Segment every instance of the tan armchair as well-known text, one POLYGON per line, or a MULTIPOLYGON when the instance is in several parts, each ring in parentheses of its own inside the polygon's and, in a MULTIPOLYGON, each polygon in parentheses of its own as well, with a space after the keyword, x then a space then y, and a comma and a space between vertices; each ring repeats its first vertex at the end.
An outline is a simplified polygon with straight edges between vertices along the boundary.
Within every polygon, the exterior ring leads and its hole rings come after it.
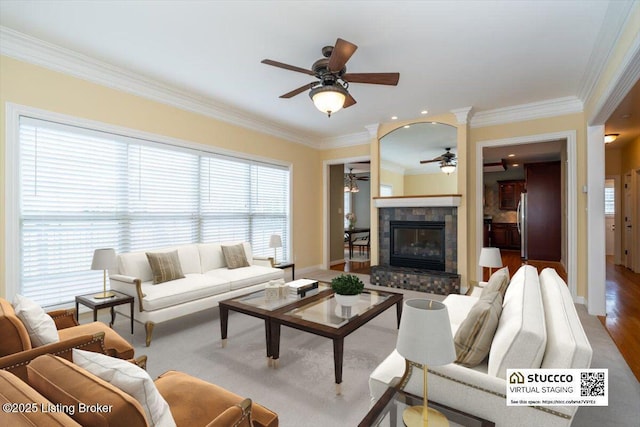
MULTIPOLYGON (((83 336, 86 344, 94 340, 97 335, 102 334, 102 352, 108 355, 124 359, 130 359, 134 357, 134 350, 131 344, 102 322, 95 322, 79 325, 75 319, 75 309, 68 310, 58 310, 48 313, 53 319, 58 330, 59 342, 37 347, 45 350, 44 353, 56 353, 66 349, 70 349, 74 345, 80 345, 78 339, 83 336), (70 343, 72 339, 74 344, 70 343)), ((23 351, 31 350, 33 347, 26 328, 15 312, 12 306, 7 300, 0 298, 0 357, 11 355, 23 351)), ((93 346, 91 351, 99 351, 97 346, 93 346)))
MULTIPOLYGON (((46 402, 77 407, 81 404, 92 404, 111 405, 111 409, 107 412, 99 414, 81 412, 77 410, 69 416, 63 414, 67 422, 60 425, 77 425, 92 426, 96 425, 137 427, 148 425, 143 407, 134 398, 69 361, 50 355, 39 356, 29 364, 27 381, 23 382, 9 373, 0 371, 0 401, 4 395, 6 401, 17 403, 46 402)), ((173 418, 177 426, 240 427, 278 427, 278 415, 268 409, 212 384, 180 372, 170 371, 158 377, 155 382, 157 389, 169 406, 173 418)), ((37 425, 56 425, 52 419, 49 424, 42 420, 29 420, 37 425)))

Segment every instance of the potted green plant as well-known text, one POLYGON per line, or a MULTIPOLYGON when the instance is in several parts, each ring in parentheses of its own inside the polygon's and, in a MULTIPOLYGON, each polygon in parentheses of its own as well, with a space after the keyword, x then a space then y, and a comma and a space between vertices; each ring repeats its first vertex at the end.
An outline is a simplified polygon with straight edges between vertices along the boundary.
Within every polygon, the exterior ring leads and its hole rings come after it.
POLYGON ((331 286, 336 295, 334 296, 339 304, 345 306, 353 306, 359 299, 358 295, 364 290, 364 284, 357 276, 348 274, 343 274, 331 280, 331 286))

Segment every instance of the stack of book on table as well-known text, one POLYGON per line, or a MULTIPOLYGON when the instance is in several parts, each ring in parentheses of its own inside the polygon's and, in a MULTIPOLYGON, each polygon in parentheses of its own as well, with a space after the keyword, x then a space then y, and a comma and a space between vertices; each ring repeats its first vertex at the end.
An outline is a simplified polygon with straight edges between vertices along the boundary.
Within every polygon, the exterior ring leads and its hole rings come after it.
POLYGON ((314 280, 308 279, 299 279, 287 283, 289 290, 289 294, 296 296, 305 297, 318 292, 318 282, 314 280))

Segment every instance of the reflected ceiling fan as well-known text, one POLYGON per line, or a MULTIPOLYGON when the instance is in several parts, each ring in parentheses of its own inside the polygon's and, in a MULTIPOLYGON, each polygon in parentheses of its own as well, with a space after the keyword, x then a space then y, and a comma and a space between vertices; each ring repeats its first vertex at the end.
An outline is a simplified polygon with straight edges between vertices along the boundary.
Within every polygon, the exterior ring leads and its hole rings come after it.
POLYGON ((353 173, 353 168, 350 168, 349 173, 345 175, 344 192, 352 192, 354 193, 359 192, 359 188, 357 184, 357 180, 364 181, 369 181, 369 176, 365 175, 359 176, 353 173))
POLYGON ((325 46, 322 50, 323 58, 315 61, 310 70, 268 59, 260 61, 268 65, 306 74, 316 77, 319 81, 311 82, 280 96, 280 98, 290 98, 310 89, 309 95, 318 109, 329 116, 342 108, 348 108, 357 102, 348 92, 349 83, 362 83, 397 86, 399 78, 399 73, 346 73, 346 63, 357 49, 356 45, 345 40, 338 38, 334 46, 325 46))
POLYGON ((435 162, 440 162, 440 169, 447 175, 452 173, 456 170, 457 160, 456 155, 450 152, 451 148, 447 146, 446 152, 439 156, 430 160, 421 160, 419 164, 423 164, 435 162))

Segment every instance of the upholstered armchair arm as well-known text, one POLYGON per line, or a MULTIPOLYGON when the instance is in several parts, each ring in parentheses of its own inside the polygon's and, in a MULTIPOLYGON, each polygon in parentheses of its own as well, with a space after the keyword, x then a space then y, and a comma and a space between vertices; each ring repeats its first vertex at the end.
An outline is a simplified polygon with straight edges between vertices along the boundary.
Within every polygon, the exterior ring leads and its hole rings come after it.
POLYGON ((131 276, 116 274, 110 275, 109 274, 109 278, 111 282, 116 281, 127 284, 135 286, 136 293, 138 297, 138 307, 140 312, 144 312, 142 301, 145 295, 142 290, 142 283, 141 279, 131 276))
POLYGON ((63 329, 75 326, 79 326, 75 316, 76 312, 75 308, 70 309, 55 310, 47 313, 47 314, 52 317, 56 325, 57 330, 63 329))
POLYGON ((253 258, 253 262, 255 265, 259 265, 267 267, 273 267, 275 263, 275 261, 273 257, 264 257, 254 256, 253 258))
POLYGON ((250 399, 246 398, 242 402, 227 409, 213 420, 205 427, 216 427, 239 426, 244 426, 251 427, 252 425, 250 417, 251 413, 251 405, 252 403, 250 399))
POLYGON ((26 382, 27 378, 26 366, 34 359, 43 354, 52 354, 66 359, 72 361, 72 349, 74 348, 106 354, 106 350, 104 344, 104 332, 100 332, 92 335, 83 335, 57 342, 41 346, 9 355, 0 358, 0 369, 6 370, 16 375, 26 382))

